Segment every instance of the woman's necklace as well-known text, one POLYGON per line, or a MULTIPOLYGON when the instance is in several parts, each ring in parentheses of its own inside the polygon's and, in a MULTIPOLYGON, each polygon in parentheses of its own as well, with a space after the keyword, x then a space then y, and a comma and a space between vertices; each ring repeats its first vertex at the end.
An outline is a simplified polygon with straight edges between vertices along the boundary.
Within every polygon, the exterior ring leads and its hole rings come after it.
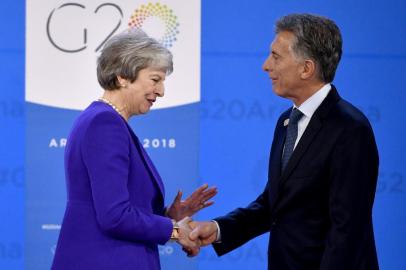
POLYGON ((100 101, 112 107, 117 113, 123 117, 125 116, 122 114, 122 110, 121 110, 110 101, 109 100, 102 97, 101 97, 97 100, 100 101))

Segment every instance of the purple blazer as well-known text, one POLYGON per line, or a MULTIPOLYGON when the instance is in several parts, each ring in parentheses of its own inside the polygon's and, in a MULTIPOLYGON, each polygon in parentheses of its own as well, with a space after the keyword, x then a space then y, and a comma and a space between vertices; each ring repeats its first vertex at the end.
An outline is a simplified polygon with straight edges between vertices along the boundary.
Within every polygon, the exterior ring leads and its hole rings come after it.
POLYGON ((164 244, 169 240, 173 227, 170 219, 164 216, 164 186, 158 173, 136 136, 123 118, 109 106, 101 102, 93 102, 77 119, 69 136, 65 152, 65 169, 67 188, 67 205, 52 267, 55 270, 113 270, 160 269, 159 255, 157 244, 164 244))

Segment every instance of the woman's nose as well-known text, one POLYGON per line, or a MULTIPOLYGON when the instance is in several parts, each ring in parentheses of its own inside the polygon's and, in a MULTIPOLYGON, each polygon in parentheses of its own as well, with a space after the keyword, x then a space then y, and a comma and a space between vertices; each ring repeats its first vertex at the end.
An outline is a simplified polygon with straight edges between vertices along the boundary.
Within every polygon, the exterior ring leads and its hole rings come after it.
POLYGON ((155 93, 158 95, 156 96, 162 97, 164 96, 165 88, 163 84, 162 84, 158 86, 157 87, 155 93))

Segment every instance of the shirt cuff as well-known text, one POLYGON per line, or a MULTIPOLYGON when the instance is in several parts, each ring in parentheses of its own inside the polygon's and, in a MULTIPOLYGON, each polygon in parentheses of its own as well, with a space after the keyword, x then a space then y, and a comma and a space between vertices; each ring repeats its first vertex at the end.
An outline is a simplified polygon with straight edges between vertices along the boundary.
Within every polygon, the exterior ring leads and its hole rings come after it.
POLYGON ((219 225, 217 221, 215 220, 210 220, 215 223, 217 227, 217 235, 216 240, 212 243, 221 243, 221 233, 219 225))

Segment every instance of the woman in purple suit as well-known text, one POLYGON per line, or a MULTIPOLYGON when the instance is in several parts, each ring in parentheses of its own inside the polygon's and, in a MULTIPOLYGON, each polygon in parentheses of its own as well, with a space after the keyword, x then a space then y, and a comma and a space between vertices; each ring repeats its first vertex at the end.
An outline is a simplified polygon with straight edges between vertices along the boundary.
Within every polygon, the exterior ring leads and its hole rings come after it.
POLYGON ((98 60, 97 71, 98 81, 105 91, 102 97, 84 110, 76 121, 68 139, 65 155, 65 168, 68 197, 67 205, 52 267, 56 270, 113 270, 160 269, 159 256, 157 245, 167 243, 171 238, 179 243, 192 255, 198 252, 199 244, 188 240, 190 217, 201 209, 212 204, 209 200, 218 191, 205 185, 196 190, 190 197, 182 201, 180 192, 168 208, 164 208, 164 186, 158 173, 127 121, 131 116, 147 113, 158 97, 164 97, 164 78, 173 71, 172 55, 165 47, 141 31, 127 31, 112 38, 106 43, 98 60))

